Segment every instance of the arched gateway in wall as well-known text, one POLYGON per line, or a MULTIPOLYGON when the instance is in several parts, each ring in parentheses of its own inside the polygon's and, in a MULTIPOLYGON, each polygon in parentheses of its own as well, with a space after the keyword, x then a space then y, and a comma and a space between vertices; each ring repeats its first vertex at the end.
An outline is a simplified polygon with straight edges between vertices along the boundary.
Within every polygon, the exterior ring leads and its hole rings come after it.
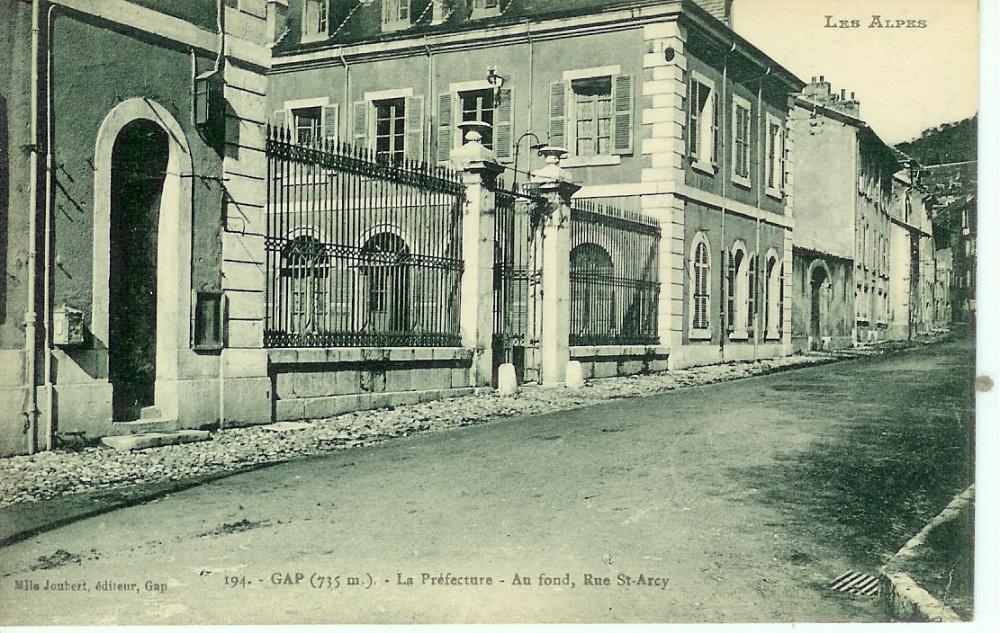
POLYGON ((192 158, 183 129, 167 109, 149 99, 137 98, 122 102, 109 112, 99 128, 95 150, 92 334, 97 345, 108 350, 108 371, 113 390, 113 420, 124 421, 145 417, 177 418, 178 350, 189 347, 192 192, 191 188, 192 158))

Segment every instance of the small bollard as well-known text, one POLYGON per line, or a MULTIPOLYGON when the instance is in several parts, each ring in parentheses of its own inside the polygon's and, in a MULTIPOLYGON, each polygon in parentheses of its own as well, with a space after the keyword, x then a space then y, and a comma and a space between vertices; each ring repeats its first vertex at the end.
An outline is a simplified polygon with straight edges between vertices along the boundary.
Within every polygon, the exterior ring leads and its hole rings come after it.
POLYGON ((498 376, 498 386, 497 390, 500 396, 512 396, 516 395, 518 388, 515 366, 509 363, 499 365, 498 376))
POLYGON ((566 387, 572 390, 580 390, 584 385, 583 372, 581 363, 578 361, 571 361, 567 363, 566 372, 566 387))

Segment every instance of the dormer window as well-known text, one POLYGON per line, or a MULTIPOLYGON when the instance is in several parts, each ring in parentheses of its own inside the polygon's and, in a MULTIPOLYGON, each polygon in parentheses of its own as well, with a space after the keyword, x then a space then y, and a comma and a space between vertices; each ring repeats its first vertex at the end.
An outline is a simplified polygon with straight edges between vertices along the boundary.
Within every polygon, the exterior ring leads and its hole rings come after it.
POLYGON ((313 41, 324 38, 328 35, 329 29, 329 0, 304 0, 302 27, 302 37, 303 41, 313 41))
POLYGON ((500 0, 473 0, 472 7, 472 18, 474 19, 497 16, 500 15, 500 0))
POLYGON ((411 24, 410 0, 383 0, 383 9, 382 22, 384 31, 391 31, 409 27, 411 24))

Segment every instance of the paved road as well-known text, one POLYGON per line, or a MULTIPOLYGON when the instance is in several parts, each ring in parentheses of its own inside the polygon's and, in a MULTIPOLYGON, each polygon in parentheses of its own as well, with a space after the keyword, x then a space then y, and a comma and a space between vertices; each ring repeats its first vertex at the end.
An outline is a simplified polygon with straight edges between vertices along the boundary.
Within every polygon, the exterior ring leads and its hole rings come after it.
POLYGON ((946 344, 881 360, 853 361, 560 413, 419 436, 319 459, 290 463, 214 482, 153 502, 75 523, 0 551, 0 624, 168 624, 385 622, 792 621, 873 621, 883 617, 872 600, 846 598, 825 588, 833 576, 864 563, 824 531, 804 529, 795 509, 775 502, 775 492, 811 484, 783 474, 780 464, 811 459, 823 436, 842 419, 856 419, 859 410, 872 419, 924 419, 930 414, 916 392, 949 380, 970 363, 968 346, 946 344), (440 573, 460 578, 464 585, 433 583, 440 573))

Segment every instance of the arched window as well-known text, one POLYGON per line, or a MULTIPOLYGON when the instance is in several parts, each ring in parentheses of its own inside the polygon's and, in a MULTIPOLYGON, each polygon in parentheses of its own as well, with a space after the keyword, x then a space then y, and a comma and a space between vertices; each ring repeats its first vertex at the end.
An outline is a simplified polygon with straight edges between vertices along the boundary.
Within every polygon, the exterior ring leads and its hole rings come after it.
POLYGON ((614 267, 611 257, 607 251, 599 245, 587 242, 576 246, 570 254, 571 298, 571 333, 577 336, 610 336, 615 334, 617 321, 614 286, 614 267))
POLYGON ((727 279, 728 306, 727 304, 728 329, 732 336, 739 338, 746 338, 746 325, 748 321, 748 306, 749 293, 748 282, 749 278, 746 251, 741 242, 737 242, 729 252, 729 267, 727 279))
POLYGON ((710 248, 705 236, 699 233, 694 239, 690 270, 691 280, 690 310, 691 326, 691 331, 708 331, 710 321, 710 248))
POLYGON ((281 270, 282 282, 285 287, 284 295, 291 298, 288 309, 289 334, 317 334, 325 329, 328 299, 329 261, 325 246, 317 239, 310 235, 301 235, 288 242, 282 252, 282 266, 281 270))
POLYGON ((778 282, 778 303, 776 319, 777 319, 777 331, 780 338, 783 334, 785 295, 785 272, 784 263, 781 263, 779 271, 778 282))
POLYGON ((410 252, 403 239, 394 233, 382 232, 371 237, 364 245, 361 252, 363 262, 362 271, 365 277, 365 314, 364 331, 376 333, 401 333, 409 330, 410 282, 409 260, 410 252))
POLYGON ((772 339, 779 337, 781 318, 781 307, 780 268, 776 254, 769 253, 765 271, 764 296, 765 320, 765 338, 772 339))

